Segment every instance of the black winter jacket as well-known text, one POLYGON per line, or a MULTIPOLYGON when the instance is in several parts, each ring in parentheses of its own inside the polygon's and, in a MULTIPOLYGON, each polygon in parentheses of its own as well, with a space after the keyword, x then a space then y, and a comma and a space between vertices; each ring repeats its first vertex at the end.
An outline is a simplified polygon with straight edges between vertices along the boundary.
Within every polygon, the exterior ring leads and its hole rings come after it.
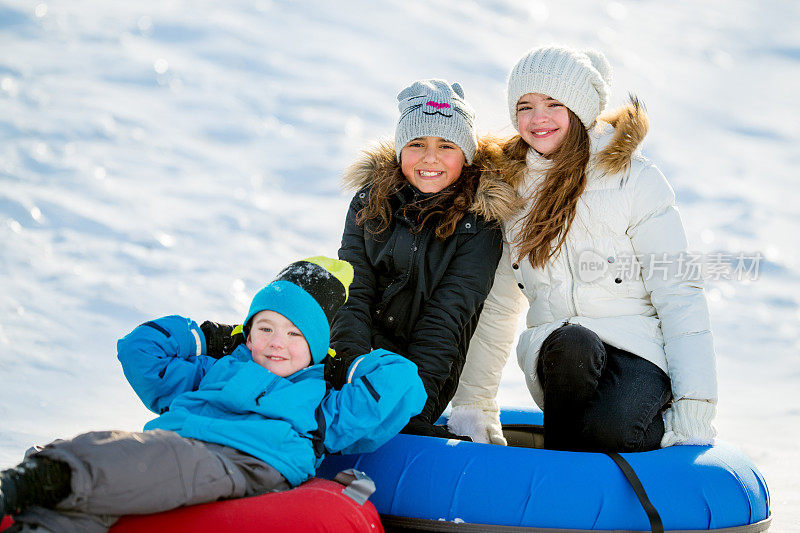
POLYGON ((439 220, 432 216, 421 231, 412 231, 418 224, 418 211, 403 208, 430 197, 408 184, 391 198, 392 220, 388 229, 375 236, 376 221, 368 221, 361 227, 356 221, 357 214, 365 205, 374 176, 387 174, 376 171, 384 165, 397 165, 393 151, 384 146, 350 169, 349 182, 362 186, 351 201, 338 258, 351 262, 355 272, 348 299, 335 316, 330 341, 337 354, 347 360, 376 348, 383 348, 405 356, 416 364, 429 398, 420 417, 429 424, 435 422, 455 393, 471 336, 474 332, 483 303, 493 283, 495 270, 502 252, 502 235, 500 221, 509 208, 513 192, 496 174, 484 173, 479 190, 482 208, 473 208, 482 214, 470 212, 460 221, 453 235, 441 241, 434 233, 439 220))

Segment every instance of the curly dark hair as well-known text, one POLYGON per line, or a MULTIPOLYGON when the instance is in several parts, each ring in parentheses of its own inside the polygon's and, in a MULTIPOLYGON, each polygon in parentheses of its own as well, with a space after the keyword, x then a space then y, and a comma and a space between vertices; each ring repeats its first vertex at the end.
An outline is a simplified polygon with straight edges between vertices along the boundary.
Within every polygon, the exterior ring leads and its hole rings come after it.
MULTIPOLYGON (((431 197, 426 198, 423 202, 417 202, 407 205, 406 209, 420 209, 419 225, 411 231, 417 233, 430 223, 436 223, 435 235, 442 241, 453 234, 458 223, 473 205, 482 170, 476 164, 464 167, 458 179, 451 185, 431 197)), ((393 214, 389 198, 406 186, 410 186, 399 165, 379 171, 368 193, 366 205, 357 214, 357 224, 362 225, 368 221, 377 221, 377 226, 369 231, 378 236, 390 226, 393 214)))

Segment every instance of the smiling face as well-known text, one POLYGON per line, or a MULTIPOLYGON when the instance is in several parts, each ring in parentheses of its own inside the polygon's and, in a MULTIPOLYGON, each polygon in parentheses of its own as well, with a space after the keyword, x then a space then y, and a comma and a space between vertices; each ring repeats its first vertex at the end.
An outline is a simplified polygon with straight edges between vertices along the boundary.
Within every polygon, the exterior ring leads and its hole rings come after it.
POLYGON ((523 140, 538 152, 544 155, 548 155, 561 145, 567 134, 569 127, 569 117, 567 107, 546 95, 537 93, 529 93, 521 97, 517 104, 517 113, 518 129, 523 140))
POLYGON ((433 193, 438 192, 455 182, 459 177, 465 163, 465 158, 463 153, 457 145, 440 137, 419 137, 408 142, 401 151, 401 168, 406 179, 420 191, 426 193, 433 193))
POLYGON ((275 374, 282 377, 286 377, 308 366, 311 361, 311 356, 309 346, 300 330, 289 320, 281 314, 269 309, 258 313, 253 317, 249 335, 245 344, 252 353, 253 361, 275 374))

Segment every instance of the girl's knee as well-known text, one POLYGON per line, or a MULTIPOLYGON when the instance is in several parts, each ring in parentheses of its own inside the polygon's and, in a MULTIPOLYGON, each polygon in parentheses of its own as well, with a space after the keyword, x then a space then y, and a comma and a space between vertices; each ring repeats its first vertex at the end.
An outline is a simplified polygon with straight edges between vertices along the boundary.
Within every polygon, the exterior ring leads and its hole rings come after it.
POLYGON ((541 376, 556 372, 569 374, 575 372, 582 373, 588 372, 594 374, 601 372, 606 356, 605 348, 599 337, 589 329, 575 324, 566 324, 553 332, 543 343, 540 351, 538 369, 541 376))
POLYGON ((567 324, 560 327, 550 334, 543 343, 541 349, 543 357, 549 357, 553 355, 568 356, 574 357, 601 351, 605 351, 601 340, 594 332, 580 325, 574 324, 567 324))

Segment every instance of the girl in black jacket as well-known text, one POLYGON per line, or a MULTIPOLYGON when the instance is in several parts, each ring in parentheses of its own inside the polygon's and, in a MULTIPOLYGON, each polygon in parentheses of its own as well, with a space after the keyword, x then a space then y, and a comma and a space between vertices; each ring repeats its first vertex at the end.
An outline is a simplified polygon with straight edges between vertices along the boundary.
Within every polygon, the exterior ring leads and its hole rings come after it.
POLYGON ((465 101, 460 85, 437 80, 421 80, 404 89, 398 96, 400 112, 394 146, 387 143, 368 151, 345 175, 345 184, 357 190, 349 209, 338 257, 351 263, 356 271, 347 303, 340 308, 332 327, 331 343, 337 355, 328 360, 328 374, 336 387, 347 380, 349 361, 373 349, 382 348, 401 354, 416 364, 429 397, 423 411, 411 420, 403 432, 430 436, 455 437, 443 427, 433 426, 455 392, 471 338, 484 301, 492 285, 503 244, 499 223, 507 218, 516 203, 513 189, 503 181, 492 163, 499 155, 499 146, 491 140, 476 142, 473 111, 465 101))

